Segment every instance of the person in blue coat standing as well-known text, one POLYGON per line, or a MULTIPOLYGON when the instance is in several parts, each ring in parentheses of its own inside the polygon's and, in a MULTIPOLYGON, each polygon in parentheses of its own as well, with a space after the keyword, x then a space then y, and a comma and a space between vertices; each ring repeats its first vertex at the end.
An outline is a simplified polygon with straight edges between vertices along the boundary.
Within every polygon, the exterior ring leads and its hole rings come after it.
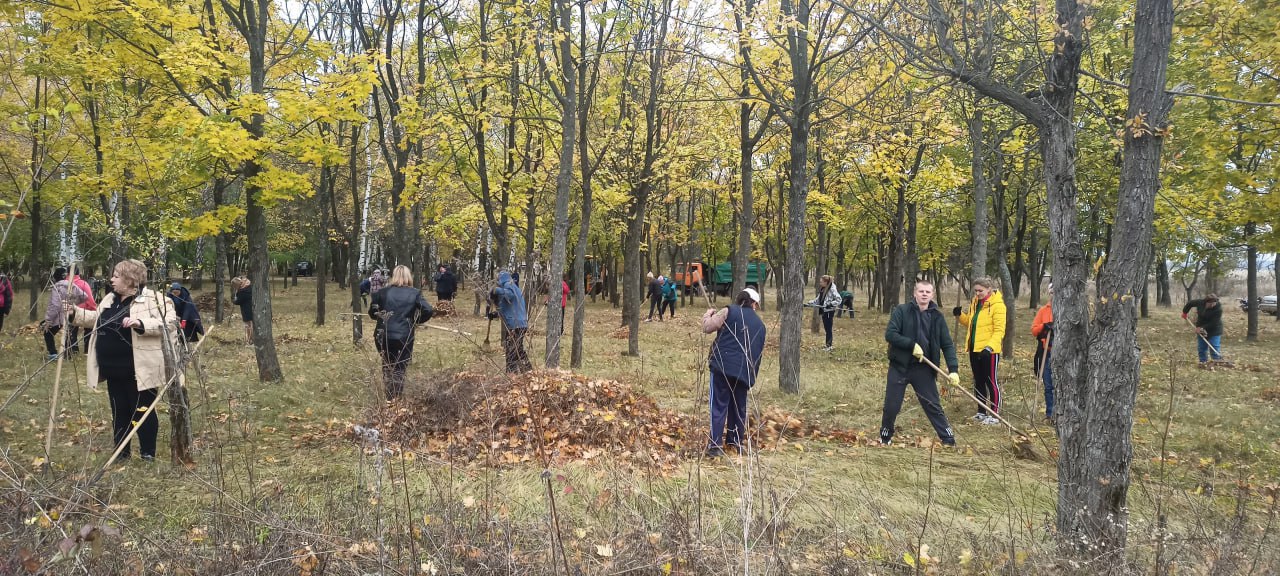
POLYGON ((702 317, 703 333, 718 333, 709 354, 710 382, 710 412, 711 428, 706 456, 713 458, 724 455, 724 446, 733 446, 742 454, 746 432, 748 391, 755 383, 765 342, 766 329, 757 312, 760 305, 760 296, 756 290, 749 287, 737 295, 733 304, 720 310, 708 309, 702 317))
POLYGON ((503 343, 506 360, 506 372, 511 373, 520 373, 529 371, 533 368, 528 356, 524 341, 528 326, 527 310, 523 292, 515 282, 510 272, 503 270, 498 274, 498 285, 491 291, 490 299, 498 308, 503 324, 503 343))

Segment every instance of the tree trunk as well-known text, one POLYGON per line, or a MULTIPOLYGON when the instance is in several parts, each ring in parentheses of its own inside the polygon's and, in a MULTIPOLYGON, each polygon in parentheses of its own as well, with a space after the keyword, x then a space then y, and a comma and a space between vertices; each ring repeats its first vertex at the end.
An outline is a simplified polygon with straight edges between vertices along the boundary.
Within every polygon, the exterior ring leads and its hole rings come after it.
POLYGON ((1087 384, 1089 396, 1084 460, 1074 464, 1083 465, 1086 519, 1078 525, 1092 555, 1113 553, 1121 559, 1125 549, 1128 526, 1127 492, 1130 484, 1133 411, 1140 379, 1141 353, 1137 342, 1135 301, 1140 281, 1144 283, 1153 231, 1155 197, 1160 185, 1160 156, 1172 99, 1165 93, 1167 61, 1172 34, 1173 11, 1172 0, 1138 0, 1134 24, 1134 58, 1126 118, 1140 120, 1126 130, 1116 221, 1125 224, 1113 228, 1109 254, 1099 276, 1100 291, 1093 328, 1096 335, 1089 346, 1087 384))
MULTIPOLYGON (((551 254, 549 263, 547 325, 545 363, 546 368, 559 368, 561 352, 560 347, 563 329, 560 282, 566 257, 569 227, 568 209, 573 175, 577 113, 577 73, 573 66, 571 27, 571 6, 568 0, 553 0, 553 17, 559 20, 559 32, 563 34, 559 40, 560 60, 559 70, 560 89, 555 82, 548 82, 561 104, 561 118, 562 140, 556 186, 556 194, 551 254)), ((575 283, 580 283, 581 275, 575 277, 575 283)))
POLYGON ((1157 303, 1160 307, 1172 307, 1170 274, 1166 255, 1162 249, 1156 259, 1157 270, 1156 275, 1157 303))
POLYGON ((1257 247, 1253 240, 1257 231, 1255 222, 1247 222, 1245 226, 1247 279, 1246 286, 1246 297, 1249 304, 1249 309, 1247 313, 1247 329, 1246 342, 1258 342, 1259 307, 1258 302, 1259 295, 1258 284, 1258 268, 1257 247))
POLYGON ((320 221, 316 236, 316 266, 312 272, 316 282, 316 309, 315 324, 322 327, 325 323, 326 307, 326 278, 328 271, 328 249, 329 227, 327 204, 333 193, 334 181, 332 168, 328 166, 321 167, 319 188, 316 201, 320 215, 320 221))
POLYGON ((974 216, 972 234, 971 265, 971 278, 986 276, 987 253, 988 204, 988 183, 986 178, 984 162, 984 137, 983 112, 980 107, 982 98, 978 96, 974 102, 974 112, 967 120, 971 151, 971 176, 973 180, 974 202, 974 216))
POLYGON ((359 175, 358 167, 360 142, 360 125, 352 122, 351 129, 350 149, 348 155, 349 187, 352 203, 353 215, 351 228, 347 240, 347 269, 350 294, 350 310, 352 314, 352 331, 353 343, 358 344, 362 340, 363 330, 363 307, 360 293, 361 273, 359 266, 361 255, 357 247, 363 233, 364 221, 361 208, 362 202, 358 179, 359 175))
POLYGON ((917 202, 907 202, 907 213, 905 247, 906 254, 903 269, 903 293, 908 300, 914 295, 914 285, 919 275, 920 270, 919 253, 917 247, 917 202))

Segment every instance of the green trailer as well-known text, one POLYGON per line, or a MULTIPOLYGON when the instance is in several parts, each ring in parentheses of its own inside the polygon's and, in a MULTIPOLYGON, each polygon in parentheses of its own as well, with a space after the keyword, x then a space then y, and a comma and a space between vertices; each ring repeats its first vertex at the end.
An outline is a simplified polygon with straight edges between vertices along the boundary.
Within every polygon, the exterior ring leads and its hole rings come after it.
MULTIPOLYGON (((732 287, 733 269, 732 262, 726 261, 716 265, 709 284, 719 296, 727 296, 732 287)), ((758 290, 763 286, 768 277, 768 267, 763 261, 748 262, 745 281, 747 287, 752 287, 758 290)))

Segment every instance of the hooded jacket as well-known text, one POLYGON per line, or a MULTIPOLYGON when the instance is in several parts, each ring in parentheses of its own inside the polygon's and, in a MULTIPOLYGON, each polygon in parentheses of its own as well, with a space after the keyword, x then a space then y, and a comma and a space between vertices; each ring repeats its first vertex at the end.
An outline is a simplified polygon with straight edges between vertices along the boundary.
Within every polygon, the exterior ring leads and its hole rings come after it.
MULTIPOLYGON (((164 355, 166 348, 177 351, 178 317, 171 305, 170 299, 159 295, 153 290, 142 287, 130 305, 129 316, 142 322, 142 331, 133 330, 132 339, 132 356, 138 391, 157 388, 166 382, 164 355), (172 339, 167 345, 162 338, 167 336, 172 339)), ((89 387, 96 389, 99 382, 99 362, 96 351, 97 339, 97 325, 100 318, 100 311, 110 309, 117 298, 117 294, 109 293, 101 302, 98 310, 91 311, 80 308, 73 308, 69 319, 74 325, 92 329, 88 347, 87 379, 89 387)), ((178 384, 184 380, 181 372, 178 377, 178 384)))
POLYGON ((197 307, 189 291, 186 287, 176 284, 180 293, 177 297, 172 294, 174 288, 170 289, 169 296, 174 306, 175 311, 179 318, 183 335, 186 340, 190 342, 198 340, 200 335, 204 334, 201 318, 197 307))
POLYGON ((498 276, 498 286, 493 289, 491 293, 492 299, 497 305, 504 324, 509 329, 526 329, 528 325, 527 311, 523 292, 514 282, 511 274, 506 271, 501 271, 498 276))
POLYGON ((993 291, 985 300, 980 302, 976 297, 971 300, 969 312, 960 314, 960 324, 969 327, 969 334, 965 341, 969 344, 966 349, 970 352, 979 352, 988 347, 996 354, 1002 354, 1002 342, 1005 336, 1006 324, 1006 310, 1001 291, 993 291), (976 319, 973 312, 976 311, 976 319))

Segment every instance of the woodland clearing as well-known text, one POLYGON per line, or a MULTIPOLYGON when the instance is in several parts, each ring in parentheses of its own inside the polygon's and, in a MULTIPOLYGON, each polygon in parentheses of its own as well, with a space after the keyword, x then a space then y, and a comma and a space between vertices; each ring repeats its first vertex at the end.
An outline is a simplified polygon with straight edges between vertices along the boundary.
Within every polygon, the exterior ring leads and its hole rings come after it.
MULTIPOLYGON (((762 445, 749 455, 703 460, 696 436, 705 424, 706 377, 701 365, 710 338, 696 330, 701 305, 681 308, 675 321, 642 324, 643 356, 625 357, 626 341, 607 337, 620 324, 607 302, 588 303, 585 367, 578 376, 541 372, 530 378, 609 390, 580 416, 564 415, 563 427, 617 432, 641 419, 694 432, 645 461, 626 451, 588 446, 579 436, 554 456, 504 457, 512 430, 495 424, 485 438, 453 432, 414 444, 393 430, 490 406, 520 410, 518 398, 505 404, 483 394, 483 382, 502 383, 500 345, 486 354, 479 337, 420 330, 406 397, 441 413, 414 417, 382 403, 375 351, 350 343, 350 326, 335 315, 324 327, 313 327, 314 280, 283 292, 274 287, 284 382, 259 384, 236 320, 214 329, 200 355, 204 378, 189 370, 197 464, 188 468, 135 461, 114 465, 95 486, 84 485, 111 452, 106 394, 85 388, 83 355, 66 365, 50 470, 40 471, 53 375, 32 329, 3 334, 0 394, 7 399, 33 373, 35 378, 0 415, 4 444, 0 491, 5 545, 0 572, 72 574, 610 574, 1119 573, 1148 571, 1262 575, 1280 569, 1274 524, 1280 459, 1275 324, 1264 322, 1261 343, 1243 342, 1243 313, 1228 309, 1223 350, 1236 369, 1195 370, 1193 341, 1175 310, 1156 308, 1138 327, 1145 358, 1135 424, 1134 491, 1129 556, 1076 566, 1055 559, 1052 535, 1056 488, 1055 433, 1042 422, 1043 399, 1031 372, 1030 314, 1019 300, 1019 346, 1002 371, 1007 418, 1032 434, 1041 462, 1016 458, 1008 430, 972 423, 973 403, 954 391, 943 398, 960 447, 942 450, 913 396, 907 398, 893 447, 876 442, 885 373, 884 314, 859 309, 857 319, 837 318, 835 351, 823 352, 821 336, 804 331, 802 393, 786 395, 776 387, 777 357, 769 349, 751 401, 762 445), (459 384, 473 389, 450 406, 448 388, 459 384), (378 441, 355 434, 356 426, 383 429, 378 441)), ((486 323, 465 313, 432 322, 480 335, 486 323)), ((587 398, 567 388, 555 393, 562 408, 587 398)), ((775 339, 777 314, 767 293, 764 319, 775 339)), ((541 358, 542 338, 529 338, 532 358, 541 358)), ((167 409, 161 408, 161 443, 168 441, 167 409)))

